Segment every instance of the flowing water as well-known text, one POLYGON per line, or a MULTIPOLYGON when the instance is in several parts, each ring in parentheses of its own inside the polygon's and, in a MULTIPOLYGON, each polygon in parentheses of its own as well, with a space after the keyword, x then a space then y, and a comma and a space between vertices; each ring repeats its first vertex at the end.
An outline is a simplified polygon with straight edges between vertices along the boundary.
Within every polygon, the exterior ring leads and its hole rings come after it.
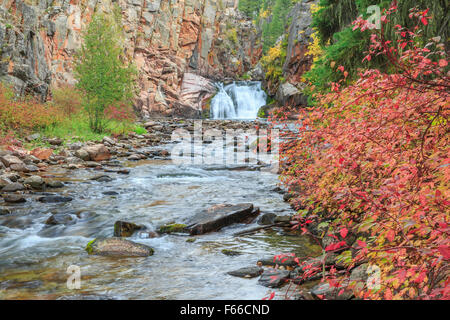
MULTIPOLYGON (((277 183, 277 175, 268 171, 232 170, 225 166, 182 163, 176 164, 169 160, 152 160, 134 162, 124 160, 120 163, 131 170, 129 175, 107 173, 114 179, 109 182, 100 182, 89 179, 103 172, 92 169, 69 170, 59 166, 52 167, 45 173, 44 178, 64 181, 66 186, 51 193, 73 197, 73 201, 62 204, 44 204, 35 200, 45 192, 27 195, 27 202, 23 204, 9 205, 0 202, 0 209, 8 207, 12 214, 0 216, 0 299, 55 299, 69 296, 93 298, 104 297, 119 299, 260 299, 266 296, 271 289, 258 285, 257 279, 243 279, 230 276, 225 272, 254 265, 258 259, 276 254, 293 252, 300 256, 320 253, 307 237, 295 236, 282 230, 269 230, 235 238, 234 233, 258 225, 236 224, 216 232, 196 237, 196 242, 185 241, 191 237, 180 235, 166 235, 156 238, 145 237, 145 233, 135 233, 130 240, 152 246, 155 250, 155 255, 144 258, 116 258, 88 255, 84 249, 89 241, 97 237, 112 237, 114 222, 120 220, 144 225, 150 230, 156 230, 161 225, 172 222, 182 223, 197 212, 216 204, 251 202, 263 212, 273 212, 279 215, 292 215, 290 207, 275 190, 277 183), (81 288, 77 290, 68 290, 66 283, 69 276, 67 269, 71 264, 81 268, 81 288), (50 226, 45 223, 52 213, 68 213, 74 215, 76 223, 50 226), (223 249, 237 250, 243 253, 237 257, 222 254, 223 249), (117 195, 109 195, 112 190, 117 195)), ((172 150, 173 144, 166 144, 165 149, 172 150)))
POLYGON ((240 82, 236 82, 226 85, 222 83, 217 83, 218 92, 211 101, 210 113, 212 119, 256 119, 259 108, 265 105, 266 103, 267 96, 261 86, 261 82, 251 81, 242 81, 240 82))

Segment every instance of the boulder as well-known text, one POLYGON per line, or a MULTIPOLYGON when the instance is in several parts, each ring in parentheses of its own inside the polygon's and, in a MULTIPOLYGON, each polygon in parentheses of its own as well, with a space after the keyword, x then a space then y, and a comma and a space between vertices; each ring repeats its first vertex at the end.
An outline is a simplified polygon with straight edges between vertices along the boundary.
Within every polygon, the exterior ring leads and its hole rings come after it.
POLYGON ((234 205, 230 204, 222 204, 213 206, 196 214, 189 222, 190 227, 188 228, 191 235, 197 235, 220 230, 222 228, 235 223, 240 223, 259 214, 259 211, 254 212, 252 203, 243 203, 234 205))
POLYGON ((31 151, 31 155, 32 155, 41 160, 48 160, 53 153, 53 150, 51 149, 46 149, 36 148, 31 151))
POLYGON ((89 155, 89 160, 94 161, 99 161, 108 160, 112 157, 108 149, 105 145, 101 144, 95 144, 97 145, 87 146, 83 148, 89 155))
POLYGON ((144 227, 140 225, 137 225, 133 223, 122 221, 116 221, 114 225, 114 237, 128 237, 132 236, 135 231, 143 229, 144 227))
POLYGON ((34 189, 42 189, 42 188, 44 185, 44 181, 42 178, 42 177, 34 175, 29 177, 24 180, 24 184, 27 185, 31 186, 34 189))
POLYGON ((42 136, 38 133, 36 133, 31 135, 30 135, 25 138, 26 140, 26 141, 30 142, 38 139, 42 136))
POLYGON ((281 105, 294 107, 299 106, 307 106, 307 97, 296 87, 292 83, 287 82, 280 85, 276 94, 276 99, 281 105))
POLYGON ((263 273, 264 269, 256 266, 250 266, 252 267, 248 267, 240 268, 240 269, 228 272, 226 273, 229 275, 237 277, 246 278, 252 278, 260 276, 263 273))
POLYGON ((115 191, 106 191, 101 193, 104 195, 112 196, 119 195, 119 193, 115 191))
POLYGON ((21 195, 16 194, 13 194, 9 195, 5 195, 4 197, 4 201, 8 203, 22 203, 26 202, 26 199, 21 195))
POLYGON ((98 175, 91 178, 90 180, 94 180, 100 182, 109 182, 113 180, 113 178, 111 178, 111 177, 107 175, 101 174, 102 175, 98 175))
POLYGON ((268 268, 270 269, 265 269, 261 276, 258 280, 258 283, 261 285, 272 288, 277 288, 283 286, 288 280, 290 275, 290 271, 284 270, 276 269, 268 268))
POLYGON ((145 257, 153 255, 154 251, 151 247, 141 244, 136 243, 122 238, 113 237, 111 238, 105 238, 95 239, 88 243, 86 250, 89 254, 106 256, 123 257, 145 257))
POLYGON ((0 161, 2 161, 2 162, 6 167, 10 167, 12 165, 24 165, 23 161, 18 158, 18 157, 11 155, 7 155, 9 154, 0 157, 0 161))
POLYGON ((332 287, 328 282, 319 284, 313 287, 310 292, 313 297, 317 299, 326 300, 347 300, 351 299, 354 295, 352 290, 347 288, 349 284, 349 280, 340 281, 339 287, 332 287), (343 288, 345 291, 341 292, 343 288))
POLYGON ((11 211, 7 208, 0 208, 0 216, 2 215, 6 215, 11 214, 11 211))
POLYGON ((76 150, 74 154, 76 157, 82 159, 80 160, 88 161, 90 159, 89 152, 88 154, 87 150, 83 149, 80 149, 76 150))
POLYGON ((46 184, 47 187, 50 188, 60 188, 64 187, 64 183, 60 181, 47 181, 46 184))
POLYGON ((258 223, 258 224, 263 225, 269 225, 273 224, 275 219, 276 215, 275 213, 265 213, 259 218, 258 223))
POLYGON ((25 189, 25 187, 20 183, 15 182, 13 183, 7 184, 7 185, 3 187, 2 191, 5 192, 12 192, 21 191, 25 189))
POLYGON ((39 202, 48 203, 62 203, 69 202, 73 200, 71 197, 67 197, 55 195, 51 195, 47 196, 39 197, 38 200, 39 202))
POLYGON ((287 255, 277 255, 271 257, 263 258, 257 261, 258 266, 259 265, 266 266, 277 266, 290 267, 294 267, 298 266, 298 261, 295 256, 287 255))
POLYGON ((184 224, 177 224, 173 223, 175 224, 167 224, 160 227, 159 230, 160 233, 179 233, 186 232, 186 227, 188 227, 184 224))
POLYGON ((76 217, 73 215, 65 213, 56 213, 58 214, 54 214, 47 219, 45 223, 45 224, 50 225, 59 225, 61 224, 68 225, 76 223, 76 217))
POLYGON ((12 182, 8 177, 4 176, 0 176, 0 190, 7 185, 11 184, 12 182))
POLYGON ((102 141, 103 144, 111 146, 115 145, 117 143, 112 138, 105 136, 102 141))
POLYGON ((63 142, 63 140, 59 138, 52 138, 47 140, 49 144, 56 146, 60 146, 63 142))

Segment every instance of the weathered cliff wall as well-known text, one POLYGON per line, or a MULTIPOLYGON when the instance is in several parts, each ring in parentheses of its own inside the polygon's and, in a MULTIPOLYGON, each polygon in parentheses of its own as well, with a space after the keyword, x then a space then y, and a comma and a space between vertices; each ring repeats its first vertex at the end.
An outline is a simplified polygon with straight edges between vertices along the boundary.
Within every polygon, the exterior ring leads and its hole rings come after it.
POLYGON ((72 72, 74 54, 81 44, 82 34, 95 12, 111 14, 116 7, 121 12, 125 41, 126 56, 136 64, 139 70, 139 92, 135 105, 145 118, 153 114, 168 115, 195 116, 199 114, 204 103, 215 91, 209 79, 235 78, 250 70, 262 54, 255 28, 235 9, 237 2, 233 0, 30 0, 0 0, 0 80, 12 83, 19 92, 37 94, 44 99, 48 97, 52 87, 75 83, 72 72))

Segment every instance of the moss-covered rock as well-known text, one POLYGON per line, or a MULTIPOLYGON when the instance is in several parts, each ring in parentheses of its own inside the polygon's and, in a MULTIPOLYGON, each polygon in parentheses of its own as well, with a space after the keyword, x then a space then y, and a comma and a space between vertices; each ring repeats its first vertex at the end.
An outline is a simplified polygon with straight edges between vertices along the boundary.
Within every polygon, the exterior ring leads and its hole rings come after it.
POLYGON ((88 243, 85 249, 90 255, 114 256, 117 257, 145 257, 150 256, 154 254, 154 249, 148 246, 130 241, 125 239, 114 237, 109 238, 95 239, 88 243))
POLYGON ((220 251, 225 255, 230 256, 235 256, 242 255, 242 253, 238 251, 229 249, 224 249, 220 251))
POLYGON ((134 232, 138 230, 142 230, 144 227, 140 225, 137 225, 133 223, 122 221, 116 221, 114 225, 114 236, 117 237, 128 237, 132 236, 134 232))
POLYGON ((186 230, 187 225, 183 224, 179 224, 173 223, 175 224, 170 224, 164 225, 159 228, 159 232, 162 233, 170 233, 181 232, 185 232, 186 230))

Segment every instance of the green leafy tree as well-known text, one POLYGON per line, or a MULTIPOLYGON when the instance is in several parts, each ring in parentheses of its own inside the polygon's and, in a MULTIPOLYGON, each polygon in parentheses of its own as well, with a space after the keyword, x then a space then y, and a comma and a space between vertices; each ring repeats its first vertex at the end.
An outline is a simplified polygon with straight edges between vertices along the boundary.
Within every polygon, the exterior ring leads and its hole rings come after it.
POLYGON ((110 107, 120 108, 129 105, 135 93, 135 83, 137 72, 135 67, 131 64, 126 63, 123 54, 123 49, 121 35, 120 21, 116 13, 115 18, 111 18, 102 14, 96 14, 89 25, 84 35, 82 47, 76 56, 74 72, 78 81, 77 86, 83 94, 84 102, 84 107, 88 114, 91 129, 95 132, 103 132, 107 125, 108 120, 105 116, 105 110, 110 107))
MULTIPOLYGON (((370 31, 361 32, 353 29, 350 23, 360 15, 368 18, 367 7, 371 5, 379 5, 382 9, 389 8, 393 0, 319 0, 320 9, 313 15, 313 27, 317 30, 324 54, 314 64, 313 68, 305 74, 305 78, 313 85, 309 88, 314 88, 311 92, 307 92, 310 97, 310 102, 313 103, 312 94, 316 92, 325 92, 330 90, 330 83, 339 81, 342 77, 342 73, 336 71, 337 66, 343 66, 348 73, 347 84, 357 78, 359 68, 376 68, 386 72, 391 72, 391 66, 384 55, 375 56, 369 61, 363 59, 367 54, 367 48, 370 44, 370 31)), ((389 17, 391 23, 384 26, 384 36, 395 41, 400 39, 396 32, 395 25, 401 25, 413 29, 418 20, 409 19, 410 9, 416 7, 422 10, 429 8, 429 14, 433 17, 428 24, 423 26, 423 36, 418 41, 435 37, 443 39, 448 39, 450 32, 449 16, 448 14, 450 7, 447 0, 438 0, 434 1, 424 0, 397 0, 398 10, 389 17)), ((427 43, 418 43, 419 46, 427 43)), ((448 50, 448 40, 446 44, 448 50)))

